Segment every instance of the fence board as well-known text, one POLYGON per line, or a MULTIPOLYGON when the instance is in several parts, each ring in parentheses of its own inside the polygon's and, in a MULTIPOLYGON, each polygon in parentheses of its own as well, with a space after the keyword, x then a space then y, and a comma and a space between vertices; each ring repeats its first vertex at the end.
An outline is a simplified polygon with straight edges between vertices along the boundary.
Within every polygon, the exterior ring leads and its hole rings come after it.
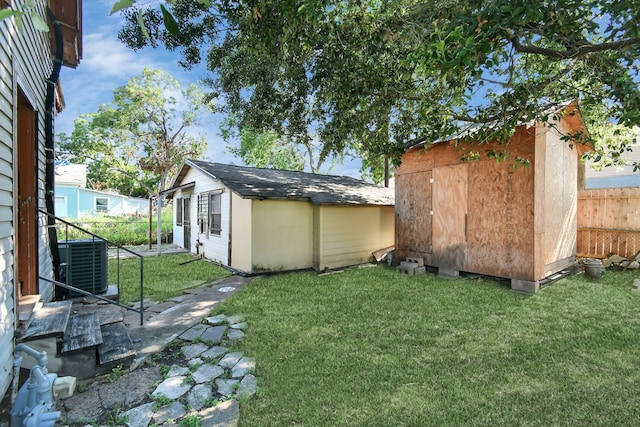
POLYGON ((611 189, 581 190, 578 196, 578 221, 577 252, 579 256, 596 257, 602 258, 614 253, 629 258, 635 256, 640 250, 640 188, 616 188, 611 189))

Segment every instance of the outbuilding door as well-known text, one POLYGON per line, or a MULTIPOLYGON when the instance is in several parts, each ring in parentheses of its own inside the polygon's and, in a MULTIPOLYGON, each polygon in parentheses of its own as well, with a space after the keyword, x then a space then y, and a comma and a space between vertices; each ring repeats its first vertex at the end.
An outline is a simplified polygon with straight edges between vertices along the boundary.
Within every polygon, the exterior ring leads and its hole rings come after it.
POLYGON ((403 253, 410 253, 415 255, 432 253, 432 182, 432 170, 398 175, 396 177, 396 186, 397 190, 395 210, 396 214, 396 239, 398 249, 403 253))
POLYGON ((435 168, 433 172, 433 229, 432 233, 433 245, 433 258, 435 266, 455 270, 465 270, 467 249, 468 177, 468 169, 466 164, 435 168))
POLYGON ((37 175, 37 113, 22 91, 18 89, 17 122, 17 163, 15 167, 17 171, 16 179, 17 183, 17 226, 15 230, 15 252, 14 257, 16 277, 16 285, 20 287, 17 295, 30 295, 38 293, 38 233, 37 214, 38 200, 36 179, 37 175))
POLYGON ((183 198, 179 200, 183 205, 183 245, 185 249, 191 250, 191 227, 190 204, 190 198, 183 198))

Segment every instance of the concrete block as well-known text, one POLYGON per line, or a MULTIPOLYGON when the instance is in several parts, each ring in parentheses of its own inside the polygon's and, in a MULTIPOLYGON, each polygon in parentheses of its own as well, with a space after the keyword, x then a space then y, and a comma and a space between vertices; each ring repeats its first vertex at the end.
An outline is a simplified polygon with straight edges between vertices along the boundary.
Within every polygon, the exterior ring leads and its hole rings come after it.
POLYGON ((459 276, 459 271, 457 270, 440 267, 438 269, 438 275, 439 277, 450 278, 458 278, 459 276))
POLYGON ((406 257, 406 262, 409 262, 417 264, 418 267, 420 267, 424 266, 424 259, 420 257, 406 257))
POLYGON ((414 274, 426 274, 426 266, 422 265, 424 266, 415 267, 414 270, 414 274))
POLYGON ((408 276, 413 276, 415 271, 415 267, 409 266, 403 266, 401 265, 396 267, 397 271, 401 272, 399 273, 404 273, 410 275, 408 276))
POLYGON ((415 263, 410 262, 406 261, 401 261, 400 263, 400 267, 405 268, 413 268, 417 267, 417 264, 415 263))
POLYGON ((540 285, 539 281, 530 281, 515 279, 511 279, 511 289, 517 291, 527 293, 535 293, 540 290, 540 285))

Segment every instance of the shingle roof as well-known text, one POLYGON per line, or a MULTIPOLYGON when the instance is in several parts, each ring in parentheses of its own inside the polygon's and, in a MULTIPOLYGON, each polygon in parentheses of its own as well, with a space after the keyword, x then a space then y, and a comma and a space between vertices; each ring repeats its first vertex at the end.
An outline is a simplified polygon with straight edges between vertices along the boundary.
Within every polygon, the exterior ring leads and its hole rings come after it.
POLYGON ((173 186, 179 186, 189 167, 193 167, 212 177, 221 181, 230 189, 244 198, 290 199, 309 200, 315 204, 394 205, 394 193, 392 189, 380 187, 351 177, 315 174, 302 172, 248 167, 206 162, 197 160, 187 160, 180 173, 174 182, 173 186))

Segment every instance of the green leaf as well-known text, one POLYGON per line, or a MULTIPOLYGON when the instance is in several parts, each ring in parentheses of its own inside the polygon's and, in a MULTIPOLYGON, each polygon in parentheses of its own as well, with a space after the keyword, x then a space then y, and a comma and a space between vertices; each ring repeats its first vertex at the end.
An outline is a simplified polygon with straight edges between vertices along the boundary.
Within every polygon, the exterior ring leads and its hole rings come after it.
POLYGON ((48 32, 49 31, 49 27, 46 21, 38 14, 34 11, 30 12, 30 16, 35 28, 40 31, 44 32, 48 32))
POLYGON ((151 40, 143 19, 142 10, 138 8, 137 15, 137 19, 140 29, 141 30, 144 37, 149 41, 151 40))
POLYGON ((10 17, 18 15, 20 12, 9 9, 3 9, 1 10, 0 11, 0 21, 10 17))
POLYGON ((124 9, 131 7, 135 2, 135 0, 118 0, 113 6, 110 15, 112 15, 117 12, 124 9))
POLYGON ((211 1, 209 0, 197 0, 199 4, 202 4, 210 7, 211 5, 211 1))
POLYGON ((164 23, 166 28, 171 34, 175 35, 179 35, 180 31, 177 23, 175 19, 171 13, 167 10, 165 6, 161 4, 160 5, 163 16, 164 23))

